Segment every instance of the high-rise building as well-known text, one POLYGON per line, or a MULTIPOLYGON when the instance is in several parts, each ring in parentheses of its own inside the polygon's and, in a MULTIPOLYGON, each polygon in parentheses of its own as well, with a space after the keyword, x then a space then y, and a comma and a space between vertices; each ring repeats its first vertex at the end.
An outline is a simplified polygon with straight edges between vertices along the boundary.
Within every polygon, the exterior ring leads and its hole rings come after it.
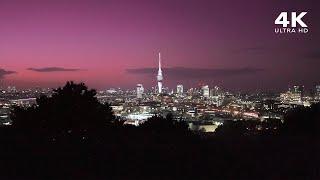
POLYGON ((302 102, 302 99, 304 91, 304 86, 299 86, 295 85, 286 92, 285 93, 281 93, 280 96, 281 101, 288 103, 299 104, 303 103, 302 102))
POLYGON ((304 95, 304 86, 300 85, 295 85, 295 87, 294 85, 292 89, 290 89, 292 93, 300 94, 302 98, 304 95))
POLYGON ((178 86, 177 84, 177 93, 178 95, 182 95, 183 93, 183 85, 179 84, 178 86))
POLYGON ((137 89, 136 87, 137 94, 137 98, 142 98, 144 92, 144 88, 142 84, 137 84, 137 89))
POLYGON ((7 89, 8 92, 12 93, 13 92, 17 92, 16 87, 14 86, 8 86, 7 89))
POLYGON ((215 88, 210 89, 210 95, 211 97, 220 95, 221 93, 220 92, 220 88, 217 86, 213 87, 215 88))
POLYGON ((207 98, 208 98, 210 94, 210 90, 208 85, 204 85, 206 86, 202 86, 201 91, 202 89, 202 95, 207 98))
POLYGON ((320 85, 316 85, 316 99, 319 100, 320 100, 320 85))
POLYGON ((163 86, 162 82, 163 78, 161 66, 161 55, 159 52, 159 58, 158 62, 159 60, 158 72, 157 76, 158 88, 158 93, 161 94, 162 92, 162 86, 163 86))
POLYGON ((282 102, 289 103, 293 103, 293 104, 297 103, 301 103, 302 99, 301 98, 301 94, 299 93, 295 93, 290 91, 286 91, 288 92, 282 93, 280 94, 280 98, 282 102))

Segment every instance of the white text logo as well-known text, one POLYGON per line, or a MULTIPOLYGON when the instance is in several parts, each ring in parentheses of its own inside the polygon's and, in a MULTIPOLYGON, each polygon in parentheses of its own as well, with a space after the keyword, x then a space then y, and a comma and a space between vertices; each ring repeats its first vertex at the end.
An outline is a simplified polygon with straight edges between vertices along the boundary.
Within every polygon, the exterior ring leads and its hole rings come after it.
POLYGON ((292 21, 288 20, 288 12, 281 12, 278 17, 274 20, 275 25, 282 25, 282 28, 276 27, 275 29, 275 33, 279 34, 286 33, 308 33, 309 30, 308 29, 306 24, 303 20, 303 17, 308 13, 306 12, 302 12, 298 14, 296 13, 298 12, 291 12, 291 20, 292 21), (296 26, 299 25, 299 27, 296 26))

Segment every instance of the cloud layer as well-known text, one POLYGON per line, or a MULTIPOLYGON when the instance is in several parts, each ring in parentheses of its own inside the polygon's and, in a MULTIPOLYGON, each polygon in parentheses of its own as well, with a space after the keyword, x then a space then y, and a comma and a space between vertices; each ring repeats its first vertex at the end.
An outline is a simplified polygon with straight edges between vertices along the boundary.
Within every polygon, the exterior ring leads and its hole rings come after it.
POLYGON ((81 69, 66 68, 58 67, 46 67, 42 68, 28 68, 27 70, 38 72, 59 72, 74 71, 80 71, 81 69))
POLYGON ((17 73, 14 71, 8 71, 4 69, 1 69, 0 67, 0 79, 4 78, 6 75, 17 73))
MULTIPOLYGON (((174 67, 170 68, 163 68, 163 70, 166 76, 169 76, 173 78, 201 78, 222 77, 231 76, 250 75, 255 74, 260 72, 264 70, 264 69, 248 67, 240 68, 232 68, 216 69, 196 68, 177 67, 174 67)), ((147 74, 156 74, 157 70, 157 68, 136 68, 134 69, 127 69, 126 71, 127 73, 140 75, 147 74)))

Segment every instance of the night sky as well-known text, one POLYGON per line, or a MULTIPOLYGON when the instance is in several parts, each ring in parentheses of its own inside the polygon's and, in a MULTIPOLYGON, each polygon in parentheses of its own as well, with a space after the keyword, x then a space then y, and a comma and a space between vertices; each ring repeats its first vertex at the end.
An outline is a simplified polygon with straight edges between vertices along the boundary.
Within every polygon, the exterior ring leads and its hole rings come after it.
POLYGON ((68 80, 83 81, 93 88, 104 89, 112 87, 135 88, 137 83, 141 83, 148 88, 156 84, 157 53, 161 51, 163 62, 164 85, 173 88, 177 83, 181 83, 188 87, 205 83, 211 85, 217 85, 234 90, 283 90, 294 84, 303 84, 309 88, 316 84, 320 84, 320 2, 316 0, 312 1, 290 0, 233 0, 111 0, 0 0, 0 79, 2 86, 13 85, 23 88, 28 87, 55 87, 62 84, 68 80), (303 19, 308 26, 310 32, 306 34, 292 34, 286 35, 274 33, 274 21, 281 11, 309 12, 303 19))

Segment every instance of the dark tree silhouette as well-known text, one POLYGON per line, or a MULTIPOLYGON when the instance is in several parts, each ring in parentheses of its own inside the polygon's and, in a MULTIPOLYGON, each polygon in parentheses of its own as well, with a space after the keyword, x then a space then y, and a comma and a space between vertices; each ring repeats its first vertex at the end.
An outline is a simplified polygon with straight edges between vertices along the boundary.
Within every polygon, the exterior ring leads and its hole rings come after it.
POLYGON ((169 112, 165 118, 161 116, 154 116, 150 118, 144 123, 141 126, 142 129, 150 130, 161 133, 163 132, 168 133, 174 133, 187 132, 189 131, 187 123, 183 121, 177 121, 173 119, 173 115, 170 113, 169 112))
POLYGON ((161 116, 154 116, 150 118, 144 123, 139 127, 139 129, 143 136, 147 136, 147 139, 149 139, 149 144, 163 144, 161 143, 170 144, 175 144, 175 146, 179 143, 184 143, 187 141, 191 140, 192 134, 189 130, 187 123, 183 121, 178 121, 173 119, 173 117, 171 113, 169 113, 165 118, 161 116))
POLYGON ((282 134, 295 135, 306 135, 319 136, 320 134, 320 103, 316 103, 318 104, 314 104, 310 107, 298 107, 287 113, 284 119, 284 124, 281 130, 282 134))
POLYGON ((223 138, 227 138, 231 137, 232 138, 237 137, 241 137, 249 133, 249 131, 247 128, 253 128, 251 124, 250 122, 240 121, 226 121, 215 130, 215 135, 223 138), (251 127, 249 126, 251 125, 251 127))
POLYGON ((108 104, 101 104, 95 96, 97 91, 90 89, 90 91, 84 83, 76 84, 72 82, 67 82, 65 86, 61 88, 55 89, 51 97, 43 96, 37 98, 36 105, 27 108, 19 107, 15 107, 10 114, 13 121, 13 127, 20 129, 20 130, 38 133, 40 132, 52 136, 56 137, 68 135, 79 135, 83 136, 85 134, 99 131, 111 126, 116 121, 111 108, 108 104))

